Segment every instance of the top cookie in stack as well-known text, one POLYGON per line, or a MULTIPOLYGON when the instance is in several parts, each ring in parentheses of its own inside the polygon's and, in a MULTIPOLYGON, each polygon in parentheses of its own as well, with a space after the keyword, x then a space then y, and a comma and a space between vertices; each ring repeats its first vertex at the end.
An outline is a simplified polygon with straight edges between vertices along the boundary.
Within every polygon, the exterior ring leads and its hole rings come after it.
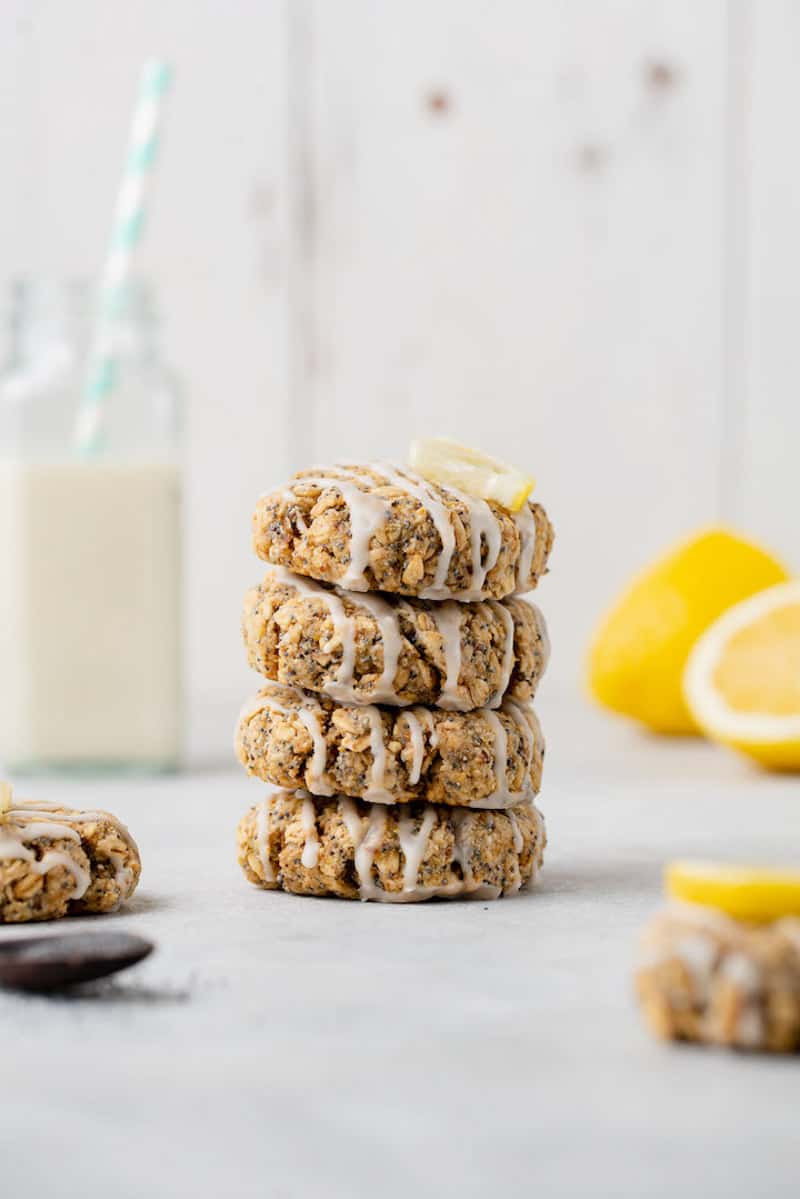
POLYGON ((301 892, 398 900, 465 894, 498 895, 517 889, 537 871, 544 843, 543 821, 531 802, 539 787, 544 745, 530 702, 546 665, 549 644, 539 609, 512 595, 533 588, 545 570, 554 534, 542 506, 526 503, 514 515, 499 505, 426 479, 405 467, 383 464, 343 465, 299 473, 285 489, 260 497, 254 517, 254 549, 275 568, 246 596, 243 629, 249 663, 270 681, 241 712, 236 749, 248 772, 296 793, 271 798, 240 825, 240 860, 251 881, 301 892))
POLYGON ((259 557, 300 574, 358 592, 379 591, 434 600, 480 601, 532 590, 545 571, 553 539, 553 529, 541 504, 526 504, 514 515, 493 504, 423 479, 408 469, 382 464, 363 466, 339 466, 298 473, 288 488, 261 496, 254 517, 254 548, 259 557))

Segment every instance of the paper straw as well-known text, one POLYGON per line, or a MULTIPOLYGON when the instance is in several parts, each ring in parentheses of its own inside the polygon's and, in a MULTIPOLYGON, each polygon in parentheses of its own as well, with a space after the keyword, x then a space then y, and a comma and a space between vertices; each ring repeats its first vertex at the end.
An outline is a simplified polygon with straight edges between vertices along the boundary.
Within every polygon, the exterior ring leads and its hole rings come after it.
POLYGON ((134 111, 125 165, 117 199, 111 241, 102 276, 91 352, 75 430, 75 445, 79 452, 90 455, 101 448, 109 398, 116 385, 117 366, 112 326, 123 304, 130 277, 133 255, 141 240, 145 221, 147 192, 158 148, 164 96, 171 82, 172 74, 170 66, 154 58, 144 64, 134 111))

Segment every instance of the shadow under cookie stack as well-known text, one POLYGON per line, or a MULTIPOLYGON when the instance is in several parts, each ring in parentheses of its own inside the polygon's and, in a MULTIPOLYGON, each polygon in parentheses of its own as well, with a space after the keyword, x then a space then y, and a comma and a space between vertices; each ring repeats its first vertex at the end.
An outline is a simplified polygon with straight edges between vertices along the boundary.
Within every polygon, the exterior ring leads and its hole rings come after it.
POLYGON ((295 893, 400 902, 442 897, 497 898, 517 891, 537 876, 545 844, 544 820, 533 802, 540 785, 545 744, 531 702, 548 659, 548 640, 542 613, 519 595, 532 589, 545 569, 554 534, 542 506, 526 503, 518 514, 424 479, 407 468, 380 464, 301 471, 285 489, 261 496, 254 517, 254 551, 272 567, 244 599, 243 632, 249 664, 265 678, 260 693, 241 710, 235 748, 247 772, 279 788, 245 814, 238 828, 239 862, 253 884, 295 893))

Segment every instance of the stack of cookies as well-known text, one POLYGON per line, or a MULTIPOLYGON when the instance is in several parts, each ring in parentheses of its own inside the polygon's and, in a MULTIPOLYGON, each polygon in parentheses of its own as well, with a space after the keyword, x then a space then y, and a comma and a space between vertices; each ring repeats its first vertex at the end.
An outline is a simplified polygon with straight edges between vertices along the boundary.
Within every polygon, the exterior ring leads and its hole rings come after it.
POLYGON ((239 715, 236 752, 248 772, 280 789, 246 813, 238 829, 239 861, 248 880, 263 887, 297 893, 402 902, 438 896, 494 898, 517 891, 537 875, 546 841, 543 819, 533 802, 540 785, 545 743, 530 703, 546 665, 549 642, 539 609, 515 595, 532 589, 545 569, 554 534, 542 506, 527 503, 514 515, 500 506, 424 479, 407 468, 382 464, 301 471, 285 489, 261 497, 254 516, 254 549, 272 568, 244 600, 243 632, 249 663, 267 681, 239 715))

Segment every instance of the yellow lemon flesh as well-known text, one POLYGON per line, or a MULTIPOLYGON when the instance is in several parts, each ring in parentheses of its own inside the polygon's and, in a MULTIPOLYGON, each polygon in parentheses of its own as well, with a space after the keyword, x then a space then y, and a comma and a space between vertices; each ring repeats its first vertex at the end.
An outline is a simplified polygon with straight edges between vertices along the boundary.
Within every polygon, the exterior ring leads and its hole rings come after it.
POLYGON ((724 611, 739 601, 789 577, 784 567, 766 551, 723 528, 710 528, 695 535, 638 575, 597 628, 589 652, 589 688, 596 699, 606 707, 637 720, 658 733, 683 734, 699 732, 698 722, 685 701, 681 682, 688 655, 697 639, 724 611))
POLYGON ((776 870, 702 862, 678 861, 669 864, 665 870, 665 886, 668 894, 673 898, 719 910, 738 920, 760 923, 769 922, 790 915, 800 916, 800 872, 776 870))
POLYGON ((800 581, 776 585, 735 606, 716 621, 699 640, 688 658, 684 679, 685 698, 695 720, 709 738, 733 747, 767 767, 779 770, 800 770, 800 581))
POLYGON ((425 478, 440 485, 453 487, 475 498, 494 501, 511 512, 517 512, 523 507, 535 484, 535 480, 529 475, 456 442, 441 437, 415 440, 410 447, 410 465, 425 478))

